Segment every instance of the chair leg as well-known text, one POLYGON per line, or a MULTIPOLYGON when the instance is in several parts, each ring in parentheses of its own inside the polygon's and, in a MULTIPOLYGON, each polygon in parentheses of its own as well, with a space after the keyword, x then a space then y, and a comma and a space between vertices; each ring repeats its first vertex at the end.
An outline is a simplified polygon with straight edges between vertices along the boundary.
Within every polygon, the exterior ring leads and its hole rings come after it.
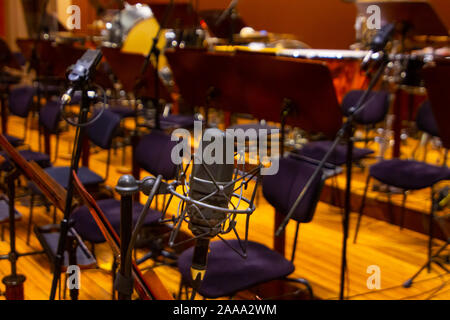
POLYGON ((64 282, 63 296, 63 300, 66 300, 67 286, 67 273, 65 273, 64 282))
POLYGON ((27 230, 26 244, 29 245, 31 232, 31 228, 33 216, 34 203, 35 195, 31 193, 30 204, 29 216, 27 230))
POLYGON ((310 297, 310 300, 313 300, 314 297, 312 288, 308 280, 301 278, 288 278, 286 279, 290 282, 298 283, 303 285, 306 286, 308 292, 310 297))
POLYGON ((182 295, 184 286, 184 282, 182 278, 180 281, 179 292, 178 290, 177 300, 181 300, 182 295))
POLYGON ((407 191, 404 191, 403 194, 401 210, 400 225, 400 230, 403 230, 404 226, 405 211, 405 207, 407 198, 407 191))
MULTIPOLYGON (((390 219, 390 223, 393 224, 395 223, 395 221, 393 213, 392 195, 392 193, 390 189, 388 191, 387 195, 388 197, 388 210, 390 219)), ((388 187, 389 188, 389 185, 388 187)))
POLYGON ((367 196, 367 194, 371 178, 370 173, 367 178, 363 196, 361 204, 359 211, 357 223, 356 227, 355 232, 353 243, 356 244, 359 231, 364 209, 367 196))
POLYGON ((116 300, 115 285, 116 278, 117 266, 118 268, 117 263, 115 257, 113 257, 112 272, 112 300, 116 300))
MULTIPOLYGON (((432 187, 431 190, 431 208, 429 218, 429 232, 428 251, 428 260, 430 263, 432 256, 433 236, 434 218, 434 211, 435 207, 434 204, 434 191, 432 187)), ((429 274, 431 271, 431 265, 429 262, 427 268, 429 274)))
POLYGON ((1 232, 0 237, 2 242, 6 240, 4 239, 5 231, 5 225, 2 225, 1 228, 1 232))
POLYGON ((59 134, 56 134, 55 150, 55 155, 54 162, 56 162, 58 158, 59 146, 60 137, 59 134))
POLYGON ((58 208, 54 207, 53 216, 53 224, 56 224, 57 222, 57 209, 58 208))

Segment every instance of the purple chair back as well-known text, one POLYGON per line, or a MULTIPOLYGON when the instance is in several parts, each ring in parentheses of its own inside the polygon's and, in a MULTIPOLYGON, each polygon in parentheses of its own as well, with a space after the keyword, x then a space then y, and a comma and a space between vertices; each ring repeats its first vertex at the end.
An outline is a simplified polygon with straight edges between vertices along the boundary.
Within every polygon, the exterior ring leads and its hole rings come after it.
MULTIPOLYGON (((315 165, 300 160, 289 158, 282 158, 279 164, 279 171, 276 175, 263 177, 263 194, 267 201, 281 214, 287 215, 302 190, 316 169, 315 165)), ((313 182, 310 189, 307 193, 305 197, 297 208, 292 219, 300 223, 307 223, 312 221, 324 182, 322 175, 319 175, 313 182)))
MULTIPOLYGON (((388 112, 389 108, 389 93, 384 91, 373 91, 369 96, 365 104, 364 110, 355 115, 355 121, 360 124, 365 125, 376 124, 384 120, 388 112)), ((348 93, 344 98, 342 104, 342 111, 345 116, 348 116, 351 108, 357 107, 357 103, 364 93, 364 91, 360 90, 353 90, 348 93)))
POLYGON ((162 131, 154 130, 149 134, 143 137, 142 137, 135 151, 135 155, 136 161, 141 168, 155 176, 162 175, 165 180, 172 180, 176 178, 178 169, 177 165, 174 164, 171 158, 172 150, 178 142, 171 141, 171 136, 162 131))
POLYGON ((51 100, 39 111, 39 118, 40 124, 44 127, 47 132, 52 134, 56 134, 58 130, 58 125, 60 120, 61 112, 61 103, 57 100, 51 100))
POLYGON ((11 113, 16 116, 23 118, 27 118, 33 104, 33 99, 36 92, 35 88, 28 86, 21 86, 23 87, 18 87, 11 90, 9 97, 9 108, 11 113))
POLYGON ((417 115, 416 121, 418 129, 431 135, 435 137, 440 137, 438 126, 434 116, 430 101, 426 100, 419 109, 417 115))
POLYGON ((114 137, 120 124, 121 118, 113 112, 108 109, 105 109, 102 115, 93 124, 88 127, 87 132, 89 139, 96 145, 104 149, 111 149, 112 140, 114 137))

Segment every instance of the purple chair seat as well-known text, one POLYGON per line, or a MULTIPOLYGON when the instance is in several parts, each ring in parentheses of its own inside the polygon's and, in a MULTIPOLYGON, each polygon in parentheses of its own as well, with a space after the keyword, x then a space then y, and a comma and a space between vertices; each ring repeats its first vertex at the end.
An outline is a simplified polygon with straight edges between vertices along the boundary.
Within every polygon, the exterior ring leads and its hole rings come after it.
MULTIPOLYGON (((82 207, 78 208, 72 213, 71 218, 74 223, 74 228, 84 240, 94 243, 102 243, 106 241, 92 216, 86 206, 82 207)), ((120 211, 120 201, 115 199, 99 200, 97 203, 100 208, 105 214, 107 219, 118 234, 120 234, 120 220, 121 216, 120 211)), ((157 223, 162 216, 161 212, 150 210, 144 222, 144 226, 148 226, 157 223)), ((137 222, 139 216, 144 206, 138 203, 133 203, 133 225, 137 222)))
MULTIPOLYGON (((248 242, 248 258, 244 259, 231 249, 222 241, 213 241, 210 246, 210 253, 208 257, 208 268, 203 282, 199 290, 199 292, 202 296, 213 299, 226 296, 230 296, 237 292, 244 290, 259 284, 278 279, 281 279, 291 274, 294 270, 294 265, 277 252, 273 251, 265 246, 254 242, 248 242)), ((185 282, 192 284, 191 269, 194 248, 190 248, 181 254, 178 260, 178 267, 185 282)), ((239 243, 236 240, 228 242, 235 248, 239 248, 239 243)))
POLYGON ((370 168, 370 175, 380 181, 388 185, 407 190, 418 190, 433 186, 435 184, 440 181, 450 179, 450 171, 448 168, 431 165, 426 163, 409 160, 392 159, 394 160, 381 161, 370 168))
MULTIPOLYGON (((19 152, 25 159, 27 161, 33 161, 43 168, 47 168, 51 166, 51 163, 50 158, 47 154, 43 153, 36 152, 29 150, 23 150, 19 152)), ((9 161, 10 160, 8 160, 1 164, 0 169, 2 171, 7 171, 11 169, 11 165, 9 161)), ((4 157, 5 159, 9 159, 8 158, 5 152, 0 152, 0 155, 4 157)))
POLYGON ((8 135, 4 135, 5 137, 12 146, 17 147, 23 145, 24 143, 23 139, 18 138, 13 136, 8 135))
MULTIPOLYGON (((70 167, 52 167, 45 170, 52 178, 62 186, 67 189, 70 172, 70 167)), ((87 187, 100 184, 104 181, 102 177, 97 174, 89 169, 85 167, 81 167, 78 171, 78 175, 83 185, 87 187)))
POLYGON ((136 111, 132 108, 118 105, 114 105, 110 107, 110 109, 111 111, 119 116, 123 119, 124 118, 129 118, 137 116, 136 115, 136 111))
MULTIPOLYGON (((70 167, 51 167, 46 169, 45 168, 46 173, 50 175, 54 180, 66 189, 67 189, 68 185, 69 175, 70 171, 70 167)), ((86 188, 92 187, 101 183, 104 181, 102 177, 96 174, 96 173, 85 167, 81 167, 78 171, 78 176, 83 184, 86 188)), ((34 183, 30 182, 29 186, 34 194, 38 194, 38 195, 42 194, 40 190, 34 183)))
MULTIPOLYGON (((0 224, 7 223, 9 222, 9 203, 4 199, 0 198, 0 224)), ((21 220, 22 216, 16 209, 14 212, 15 220, 17 221, 21 220)))
MULTIPOLYGON (((332 141, 317 141, 315 142, 311 142, 307 144, 301 149, 295 150, 294 153, 313 159, 321 161, 331 147, 333 143, 332 141)), ((338 145, 334 152, 331 155, 328 161, 330 163, 337 166, 341 166, 346 163, 347 151, 347 145, 338 145)), ((370 149, 360 148, 354 148, 353 157, 353 161, 357 161, 362 159, 374 153, 374 151, 370 149)))

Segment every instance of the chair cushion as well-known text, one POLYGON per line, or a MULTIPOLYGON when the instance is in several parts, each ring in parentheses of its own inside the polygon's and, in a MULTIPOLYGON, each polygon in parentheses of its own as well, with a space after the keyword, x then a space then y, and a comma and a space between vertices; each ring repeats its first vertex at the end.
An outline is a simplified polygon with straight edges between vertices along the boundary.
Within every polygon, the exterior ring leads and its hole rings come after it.
POLYGON ((109 109, 105 109, 101 115, 94 123, 87 127, 87 133, 91 141, 95 144, 103 149, 110 149, 113 139, 115 135, 120 124, 121 118, 116 114, 109 109))
MULTIPOLYGON (((9 223, 9 201, 8 203, 5 199, 1 199, 0 197, 0 224, 9 223)), ((16 209, 14 212, 15 220, 17 221, 21 220, 22 216, 16 209)))
POLYGON ((133 108, 124 106, 116 105, 114 105, 110 107, 110 109, 111 111, 116 114, 121 118, 129 118, 134 117, 136 116, 136 112, 133 108))
POLYGON ((434 116, 431 104, 429 100, 426 100, 419 109, 417 115, 416 121, 418 129, 431 135, 436 137, 440 137, 439 130, 436 120, 434 116))
MULTIPOLYGON (((333 143, 332 141, 317 141, 308 143, 301 149, 295 150, 294 153, 313 159, 321 161, 325 156, 328 151, 331 147, 333 143)), ((345 164, 347 155, 347 145, 338 145, 335 150, 331 155, 327 162, 337 166, 341 166, 345 164)), ((357 161, 362 159, 374 153, 374 151, 370 149, 362 148, 354 148, 353 155, 353 161, 357 161)))
MULTIPOLYGON (((364 124, 366 125, 379 123, 379 122, 383 121, 389 109, 390 102, 389 101, 389 92, 385 91, 372 91, 369 95, 365 103, 364 109, 359 112, 355 114, 355 121, 360 124, 364 124)), ((366 92, 362 90, 353 90, 348 93, 344 98, 342 104, 342 110, 345 116, 349 115, 351 109, 356 107, 360 99, 366 92)))
MULTIPOLYGON (((263 177, 263 194, 266 200, 280 213, 284 215, 288 214, 295 202, 297 198, 304 188, 318 166, 303 161, 290 158, 282 158, 279 163, 279 169, 277 175, 268 175, 263 177)), ((314 213, 321 191, 323 185, 322 178, 322 174, 319 174, 313 182, 305 197, 297 207, 292 217, 296 222, 307 223, 313 220, 314 213)))
POLYGON ((35 88, 30 86, 23 86, 12 89, 9 96, 9 109, 12 114, 19 117, 23 118, 27 117, 33 105, 33 99, 36 92, 35 88))
MULTIPOLYGON (((210 243, 210 252, 208 258, 208 265, 205 278, 199 290, 200 295, 209 298, 216 298, 230 296, 239 291, 241 291, 262 283, 286 277, 294 271, 294 265, 278 253, 258 243, 252 242, 248 242, 247 254, 247 258, 244 259, 231 249, 222 241, 215 241, 210 243)), ((182 253, 178 260, 178 267, 185 281, 192 284, 191 271, 192 260, 194 248, 190 248, 182 253)), ((239 248, 238 240, 227 242, 232 246, 237 249, 239 248)))
POLYGON ((58 132, 58 126, 61 114, 61 102, 56 100, 49 100, 46 104, 39 112, 39 121, 42 126, 46 129, 48 133, 52 133, 53 134, 58 132))
POLYGON ((9 143, 15 147, 17 147, 23 145, 24 143, 23 139, 22 139, 12 136, 5 134, 7 135, 4 135, 6 139, 7 139, 9 143))
POLYGON ((370 169, 370 175, 380 181, 388 185, 407 190, 417 190, 433 186, 435 184, 440 181, 450 179, 450 171, 448 168, 440 167, 421 162, 408 160, 394 159, 380 162, 374 165, 370 169))
MULTIPOLYGON (((47 168, 51 166, 50 158, 47 154, 38 152, 36 152, 29 150, 23 150, 19 152, 26 161, 33 161, 43 168, 47 168)), ((0 165, 0 171, 8 171, 12 169, 11 164, 8 160, 7 160, 0 165)), ((6 159, 8 159, 8 156, 7 156, 5 152, 0 152, 0 155, 6 159)))
MULTIPOLYGON (((94 219, 85 205, 74 210, 71 216, 71 219, 74 223, 74 228, 84 240, 94 243, 101 243, 106 241, 101 232, 94 219)), ((120 235, 120 222, 121 216, 120 205, 120 201, 115 199, 98 200, 97 203, 116 232, 120 235)), ((150 210, 145 219, 144 226, 148 226, 157 223, 162 216, 162 213, 154 210, 150 210)), ((144 206, 138 203, 133 203, 133 225, 136 224, 144 206)))
POLYGON ((172 150, 177 144, 177 142, 171 140, 171 136, 162 131, 154 130, 151 133, 141 138, 135 151, 136 160, 139 166, 146 171, 154 175, 154 176, 161 175, 167 180, 172 180, 176 177, 177 171, 177 167, 173 162, 171 158, 172 150))
MULTIPOLYGON (((104 182, 103 178, 94 172, 89 169, 85 167, 81 167, 78 171, 78 176, 80 180, 85 187, 96 185, 104 182)), ((62 186, 67 189, 70 172, 70 167, 52 167, 45 170, 52 178, 62 186)))

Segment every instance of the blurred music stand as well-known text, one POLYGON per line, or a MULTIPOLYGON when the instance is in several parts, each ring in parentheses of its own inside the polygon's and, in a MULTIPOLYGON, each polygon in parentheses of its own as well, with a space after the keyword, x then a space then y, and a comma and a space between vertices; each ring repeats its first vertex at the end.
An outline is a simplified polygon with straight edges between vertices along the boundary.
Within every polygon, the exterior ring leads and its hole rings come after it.
MULTIPOLYGON (((151 99, 155 97, 154 68, 152 64, 149 64, 145 73, 142 79, 140 79, 140 71, 146 57, 140 54, 128 53, 123 52, 115 48, 102 48, 102 51, 113 72, 120 81, 125 91, 133 94, 138 98, 144 98, 151 99), (136 91, 136 83, 140 82, 141 84, 136 91)), ((172 98, 166 86, 165 86, 160 78, 158 78, 158 82, 160 94, 160 98, 168 102, 172 102, 172 98)))
MULTIPOLYGON (((146 57, 140 54, 126 53, 117 48, 102 48, 102 52, 105 58, 108 62, 112 71, 122 84, 124 90, 129 93, 133 93, 136 99, 140 98, 147 99, 154 99, 156 96, 156 85, 158 85, 159 97, 167 102, 172 102, 173 100, 167 88, 162 81, 160 77, 158 77, 158 84, 155 84, 155 69, 152 63, 148 63, 146 70, 143 76, 141 76, 141 71, 145 61, 146 57)), ((137 177, 139 170, 134 161, 134 159, 132 169, 134 177, 137 177)), ((132 143, 131 141, 133 151, 137 144, 136 134, 132 133, 132 143)), ((158 107, 156 117, 160 116, 160 111, 158 107)), ((155 107, 160 103, 154 103, 155 107)), ((125 168, 121 171, 127 171, 125 168)))
POLYGON ((230 37, 230 30, 235 30, 237 35, 241 29, 248 26, 239 14, 236 18, 232 18, 229 14, 221 23, 219 20, 223 14, 223 10, 203 10, 199 12, 200 17, 205 21, 209 29, 215 37, 225 39, 230 37))
MULTIPOLYGON (((449 36, 448 30, 430 3, 423 1, 389 1, 377 0, 379 1, 361 2, 356 3, 359 14, 363 15, 367 15, 367 8, 372 5, 378 6, 381 11, 381 26, 391 23, 396 23, 398 31, 397 36, 404 42, 407 37, 418 36, 449 36)), ((394 134, 393 157, 396 158, 400 157, 402 122, 402 89, 399 85, 395 93, 395 99, 393 107, 393 112, 395 116, 393 127, 394 134)))
POLYGON ((0 38, 0 103, 1 125, 1 133, 7 134, 7 121, 8 115, 6 105, 6 98, 8 94, 10 86, 19 83, 21 79, 18 77, 13 76, 4 70, 4 68, 10 68, 19 70, 22 69, 14 57, 7 44, 4 40, 0 38))
POLYGON ((282 106, 290 100, 290 111, 286 119, 286 124, 299 127, 310 133, 322 133, 331 138, 340 128, 343 121, 330 72, 325 63, 308 60, 242 53, 232 54, 228 53, 208 52, 204 50, 188 49, 166 50, 166 56, 173 72, 176 83, 184 100, 192 107, 200 106, 211 107, 235 113, 248 113, 271 122, 282 122, 282 106))
MULTIPOLYGON (((448 150, 450 147, 450 128, 448 125, 448 120, 450 117, 450 83, 448 80, 450 76, 450 58, 445 59, 438 59, 425 66, 422 73, 430 102, 433 110, 434 116, 438 126, 440 137, 444 147, 448 150)), ((443 264, 441 255, 450 244, 450 225, 449 216, 446 217, 440 217, 438 221, 444 233, 447 237, 446 243, 432 255, 428 257, 428 261, 419 270, 414 276, 406 281, 403 285, 406 288, 411 287, 414 281, 421 272, 427 268, 430 270, 432 263, 436 264, 449 274, 450 270, 443 264)), ((433 222, 439 218, 430 216, 430 239, 432 239, 433 222)), ((431 199, 437 210, 438 205, 435 199, 431 199)), ((443 162, 446 166, 447 157, 447 152, 443 162)))
MULTIPOLYGON (((336 95, 330 71, 325 63, 314 61, 265 55, 218 53, 183 49, 185 50, 166 50, 166 55, 183 99, 192 106, 203 106, 207 108, 215 108, 230 112, 248 113, 269 121, 281 123, 281 154, 284 154, 284 128, 286 124, 299 127, 310 133, 323 133, 328 137, 333 138, 342 125, 342 117, 336 95)), ((284 255, 284 235, 274 239, 274 249, 284 255)), ((276 214, 275 231, 283 220, 284 216, 276 214)))

